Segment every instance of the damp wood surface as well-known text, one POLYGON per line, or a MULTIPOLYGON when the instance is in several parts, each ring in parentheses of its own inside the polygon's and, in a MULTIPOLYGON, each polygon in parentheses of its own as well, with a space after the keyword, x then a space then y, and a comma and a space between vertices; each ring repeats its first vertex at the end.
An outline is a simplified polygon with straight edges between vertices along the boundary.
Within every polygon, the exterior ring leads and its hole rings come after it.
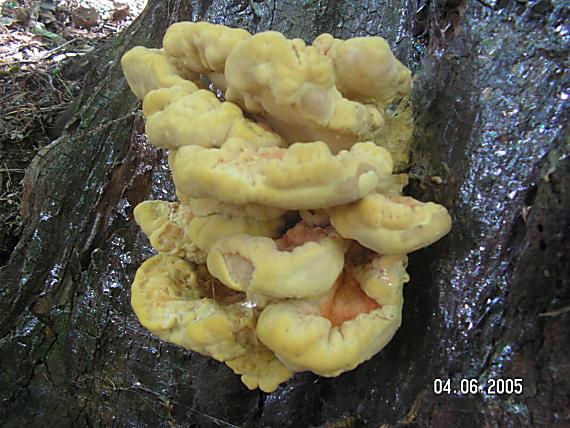
POLYGON ((462 426, 563 426, 569 424, 570 368, 567 357, 570 286, 568 251, 570 207, 568 141, 568 88, 569 8, 565 2, 533 1, 468 2, 364 1, 150 1, 141 15, 124 33, 83 58, 78 66, 88 74, 61 136, 38 153, 25 177, 23 201, 24 230, 6 266, 0 270, 0 416, 4 426, 462 426), (448 207, 453 218, 452 233, 439 242, 410 256, 410 283, 406 284, 403 324, 391 343, 377 356, 350 372, 331 380, 302 372, 271 395, 248 390, 225 365, 154 339, 139 324, 130 306, 130 286, 137 268, 153 251, 133 220, 133 207, 143 199, 175 198, 163 153, 146 142, 138 103, 123 78, 118 59, 135 44, 157 48, 168 25, 183 20, 205 20, 257 32, 270 29, 310 41, 324 31, 340 38, 370 35, 385 36, 398 58, 416 74, 413 98, 416 127, 408 193, 420 200, 432 200, 448 207), (457 390, 461 379, 477 379, 482 386, 490 379, 523 378, 522 395, 433 394, 434 379, 450 379, 457 390))

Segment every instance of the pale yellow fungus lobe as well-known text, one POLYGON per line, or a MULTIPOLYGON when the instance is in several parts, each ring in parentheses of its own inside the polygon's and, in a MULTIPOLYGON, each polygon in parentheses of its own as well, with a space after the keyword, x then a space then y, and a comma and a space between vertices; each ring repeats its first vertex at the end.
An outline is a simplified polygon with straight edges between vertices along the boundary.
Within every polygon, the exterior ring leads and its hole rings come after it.
POLYGON ((188 232, 190 237, 196 245, 208 252, 219 239, 239 234, 246 234, 255 236, 276 237, 283 226, 283 220, 278 218, 262 221, 246 217, 232 217, 221 214, 213 214, 206 217, 196 217, 190 225, 188 232))
POLYGON ((262 221, 244 217, 235 217, 219 214, 215 214, 203 217, 195 216, 187 206, 163 201, 145 201, 135 207, 135 219, 149 238, 152 246, 160 253, 174 255, 199 263, 205 263, 208 251, 219 239, 229 236, 246 233, 255 236, 261 236, 276 237, 283 226, 283 220, 279 218, 262 221))
POLYGON ((198 276, 190 263, 178 257, 165 255, 158 255, 147 260, 139 267, 131 289, 131 302, 134 310, 142 325, 161 339, 201 353, 222 361, 238 358, 249 349, 250 343, 254 341, 255 315, 252 309, 240 303, 225 304, 204 296, 198 283, 198 276))
POLYGON ((150 91, 161 88, 177 87, 186 93, 196 91, 198 88, 194 83, 181 77, 172 63, 170 62, 162 49, 150 49, 138 46, 125 53, 121 59, 121 64, 127 81, 132 91, 139 99, 143 99, 150 91))
POLYGON ((329 34, 325 33, 316 38, 312 45, 321 53, 331 60, 334 68, 336 88, 347 98, 365 103, 387 106, 392 102, 411 93, 412 85, 411 72, 393 54, 386 40, 381 37, 358 37, 346 40, 336 39, 329 34))
POLYGON ((318 227, 310 227, 302 222, 291 229, 281 238, 275 241, 269 238, 239 235, 219 240, 209 253, 207 262, 209 271, 225 285, 235 290, 261 294, 273 298, 302 298, 324 294, 331 288, 344 266, 344 254, 348 246, 346 242, 331 231, 318 227))
POLYGON ((260 347, 262 348, 253 350, 233 360, 226 361, 225 364, 233 370, 236 374, 241 375, 242 382, 251 390, 258 388, 265 392, 270 393, 276 390, 280 383, 284 382, 292 376, 293 372, 281 363, 275 356, 275 354, 264 347, 260 347))
POLYGON ((386 305, 395 305, 403 303, 403 296, 400 290, 403 284, 409 282, 409 276, 406 271, 407 263, 407 256, 403 255, 376 255, 368 263, 355 267, 352 271, 353 276, 359 284, 363 292, 369 297, 379 303, 386 305))
POLYGON ((238 104, 250 112, 260 114, 290 143, 320 140, 326 141, 334 152, 350 147, 353 143, 370 139, 384 125, 383 112, 376 107, 348 100, 336 89, 334 70, 330 61, 313 46, 308 46, 300 39, 287 40, 281 33, 269 31, 256 34, 244 40, 233 48, 226 61, 225 71, 228 87, 225 98, 238 104))
POLYGON ((378 281, 378 276, 362 272, 358 274, 369 282, 368 287, 375 289, 377 295, 387 299, 377 301, 369 297, 362 291, 356 278, 352 274, 351 267, 347 267, 339 277, 333 289, 320 300, 288 300, 268 305, 260 315, 256 330, 259 338, 286 366, 295 371, 303 371, 308 370, 323 376, 331 377, 354 368, 381 350, 391 339, 400 325, 403 300, 402 295, 402 281, 392 286, 385 281, 378 281), (381 291, 388 286, 390 291, 381 291))
POLYGON ((135 220, 145 234, 149 237, 166 222, 170 219, 175 208, 178 204, 165 201, 143 201, 136 206, 133 211, 135 220))
POLYGON ((367 196, 351 204, 330 208, 331 223, 340 235, 348 239, 354 239, 364 246, 377 252, 385 254, 406 254, 424 247, 438 240, 449 232, 451 228, 451 218, 445 207, 431 202, 423 203, 410 197, 384 195, 379 193, 375 193, 367 196))
POLYGON ((224 72, 226 60, 232 50, 243 41, 251 36, 246 30, 233 28, 204 22, 182 22, 171 25, 167 30, 163 40, 164 49, 179 69, 206 75, 212 72, 220 73, 224 72))
POLYGON ((390 175, 393 167, 390 153, 372 143, 357 143, 348 151, 341 151, 336 157, 331 153, 327 145, 321 142, 292 144, 288 149, 269 148, 233 150, 225 149, 207 149, 197 146, 185 146, 170 154, 169 161, 177 191, 186 198, 213 198, 233 204, 260 204, 286 209, 317 209, 347 203, 358 199, 373 191, 381 180, 390 175))
POLYGON ((146 124, 146 131, 149 141, 156 146, 167 149, 173 149, 192 144, 207 147, 219 147, 232 138, 239 138, 253 147, 276 146, 282 145, 282 139, 267 127, 245 118, 240 108, 235 104, 228 102, 221 102, 211 91, 201 89, 187 94, 176 87, 153 90, 146 95, 143 104, 143 111, 147 119, 146 124))

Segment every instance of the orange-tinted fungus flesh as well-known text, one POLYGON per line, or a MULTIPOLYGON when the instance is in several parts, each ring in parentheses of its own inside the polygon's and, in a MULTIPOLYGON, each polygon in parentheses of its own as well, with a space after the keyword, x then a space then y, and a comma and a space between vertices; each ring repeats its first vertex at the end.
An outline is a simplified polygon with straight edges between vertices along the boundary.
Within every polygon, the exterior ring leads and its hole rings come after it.
POLYGON ((282 160, 284 157, 286 153, 286 149, 276 149, 274 150, 268 151, 260 153, 259 156, 260 157, 264 159, 275 159, 282 160))
POLYGON ((321 306, 321 315, 330 320, 333 326, 340 326, 346 321, 352 320, 362 313, 368 313, 380 307, 378 303, 369 297, 363 292, 355 279, 349 272, 343 271, 339 276, 331 293, 321 306))
POLYGON ((319 227, 312 227, 302 222, 300 222, 290 229, 281 237, 275 241, 278 251, 291 251, 296 247, 300 246, 307 242, 316 242, 326 237, 327 233, 326 229, 319 227))
POLYGON ((397 195, 399 196, 393 196, 389 197, 390 200, 396 203, 405 205, 412 208, 420 204, 419 202, 410 197, 406 196, 401 196, 397 195))

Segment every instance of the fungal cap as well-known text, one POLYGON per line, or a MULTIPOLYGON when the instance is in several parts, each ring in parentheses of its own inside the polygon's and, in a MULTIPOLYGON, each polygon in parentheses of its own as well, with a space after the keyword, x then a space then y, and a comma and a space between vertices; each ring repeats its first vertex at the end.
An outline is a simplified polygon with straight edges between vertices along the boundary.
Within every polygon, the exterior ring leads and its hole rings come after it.
POLYGON ((283 226, 283 219, 275 218, 264 221, 246 217, 235 217, 219 214, 215 214, 203 217, 195 216, 188 206, 164 201, 145 201, 135 207, 135 219, 149 238, 152 246, 160 253, 174 255, 188 259, 197 263, 205 263, 207 253, 217 240, 229 236, 240 234, 248 234, 254 236, 263 236, 276 237, 283 226))
POLYGON ((353 273, 356 280, 360 285, 365 294, 381 305, 395 305, 402 304, 402 290, 403 284, 409 281, 409 276, 406 271, 407 261, 407 257, 400 255, 377 255, 372 261, 362 266, 358 266, 354 268, 353 273))
POLYGON ((210 299, 204 297, 198 286, 198 278, 190 263, 178 257, 165 255, 158 255, 147 260, 138 269, 131 290, 131 304, 142 325, 161 339, 213 357, 221 361, 238 357, 247 351, 243 344, 238 342, 238 332, 252 328, 254 324, 254 313, 237 304, 223 306, 210 299))
POLYGON ((166 32, 163 41, 164 49, 167 53, 181 69, 206 75, 212 72, 224 73, 226 59, 236 45, 251 36, 246 30, 203 22, 179 22, 170 26, 166 32))
POLYGON ((214 245, 218 240, 240 234, 246 234, 254 236, 276 237, 283 226, 283 220, 280 218, 271 219, 267 221, 262 221, 244 217, 232 217, 220 214, 214 214, 206 217, 195 217, 188 227, 188 234, 191 240, 197 246, 205 251, 209 252, 214 245))
POLYGON ((206 149, 196 146, 185 146, 170 154, 169 161, 178 192, 186 199, 207 197, 234 204, 243 205, 252 203, 272 206, 284 209, 317 209, 350 202, 362 197, 373 191, 381 179, 390 174, 393 166, 390 154, 384 149, 369 142, 356 144, 348 151, 342 151, 336 156, 332 155, 329 148, 322 142, 294 144, 287 149, 269 148, 232 150, 228 149, 206 149))
POLYGON ((161 88, 165 88, 178 86, 185 91, 192 92, 198 89, 194 83, 181 77, 174 66, 170 62, 162 49, 149 49, 141 46, 137 46, 126 52, 121 59, 121 63, 125 77, 132 91, 139 99, 143 99, 150 91, 161 88))
POLYGON ((319 51, 330 59, 334 67, 337 88, 346 98, 362 102, 386 106, 396 99, 410 94, 412 87, 411 72, 399 61, 395 58, 386 40, 381 37, 358 37, 345 40, 336 39, 325 33, 316 38, 313 44, 319 51))
POLYGON ((432 202, 422 203, 410 197, 392 196, 374 193, 350 205, 335 207, 330 210, 331 216, 331 223, 340 235, 348 239, 354 239, 364 246, 380 253, 387 254, 406 254, 426 246, 438 240, 449 232, 451 228, 451 218, 445 207, 432 202))
POLYGON ((149 200, 139 203, 134 209, 134 218, 136 222, 141 228, 145 235, 150 236, 156 230, 166 222, 168 221, 172 211, 172 207, 169 202, 165 201, 154 200, 154 201, 149 200))
POLYGON ((282 144, 281 138, 266 127, 245 118, 240 108, 231 102, 221 102, 210 90, 184 91, 179 87, 157 89, 148 93, 143 102, 143 111, 147 119, 146 124, 146 131, 149 141, 156 146, 168 149, 175 149, 182 146, 193 144, 205 147, 219 147, 232 138, 239 138, 253 147, 278 146, 282 144))
POLYGON ((344 264, 344 254, 347 248, 346 242, 332 235, 324 236, 317 241, 307 242, 288 251, 278 249, 275 242, 271 238, 238 235, 218 241, 209 253, 207 262, 209 271, 224 284, 235 290, 257 293, 276 298, 301 298, 323 294, 331 288, 342 269, 344 264))
POLYGON ((187 230, 194 219, 193 213, 184 205, 177 203, 157 200, 155 201, 144 201, 136 206, 134 212, 135 219, 149 239, 152 247, 162 254, 177 256, 190 260, 197 263, 204 263, 206 259, 206 252, 194 244, 187 230))
POLYGON ((267 393, 273 392, 278 388, 279 384, 289 379, 293 373, 276 358, 273 352, 263 348, 257 350, 251 351, 244 355, 232 360, 226 361, 226 365, 232 369, 236 374, 241 375, 241 380, 251 391, 258 388, 267 393))
POLYGON ((265 308, 259 318, 256 331, 259 338, 268 348, 274 351, 277 356, 286 366, 295 371, 303 371, 308 370, 325 377, 334 377, 343 372, 351 370, 381 350, 391 339, 401 323, 401 305, 386 305, 348 321, 338 326, 332 326, 328 319, 320 315, 316 305, 305 301, 293 300, 272 304, 265 308))
POLYGON ((335 87, 335 76, 332 63, 313 46, 308 46, 300 39, 289 40, 279 33, 270 31, 258 33, 238 44, 229 55, 226 62, 226 75, 228 86, 226 98, 237 103, 248 111, 263 114, 273 127, 290 142, 300 141, 304 142, 322 139, 328 142, 335 152, 348 147, 359 140, 366 139, 373 133, 381 129, 384 123, 383 112, 374 106, 345 99, 335 87))

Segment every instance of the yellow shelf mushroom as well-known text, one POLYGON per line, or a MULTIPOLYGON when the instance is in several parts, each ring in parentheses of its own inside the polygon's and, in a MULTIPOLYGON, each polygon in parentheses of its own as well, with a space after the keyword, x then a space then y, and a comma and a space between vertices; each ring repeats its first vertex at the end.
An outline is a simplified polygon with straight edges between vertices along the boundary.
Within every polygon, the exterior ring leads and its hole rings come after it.
POLYGON ((134 47, 122 57, 122 64, 129 86, 138 98, 143 99, 143 112, 147 120, 146 131, 149 141, 156 146, 167 149, 172 149, 191 144, 201 145, 205 147, 219 147, 232 138, 240 138, 254 147, 281 146, 284 142, 279 135, 271 131, 267 125, 257 123, 244 117, 240 107, 230 102, 222 102, 210 91, 201 89, 194 83, 182 77, 163 49, 149 49, 142 47, 134 47))
POLYGON ((260 114, 290 143, 320 140, 326 142, 334 152, 349 148, 355 143, 368 140, 384 126, 383 111, 375 106, 364 104, 344 98, 335 86, 335 73, 331 62, 313 46, 308 46, 300 39, 289 40, 277 32, 268 31, 257 34, 245 39, 231 50, 225 63, 225 73, 228 87, 225 98, 238 104, 248 111, 260 114))
POLYGON ((174 202, 158 201, 145 201, 136 206, 134 212, 135 219, 149 238, 152 246, 160 253, 180 256, 197 263, 205 263, 208 252, 219 239, 238 234, 247 234, 255 236, 261 236, 276 237, 283 226, 283 219, 275 218, 264 221, 246 217, 233 217, 221 214, 214 214, 202 217, 194 215, 189 207, 174 202))
POLYGON ((207 261, 208 270, 225 285, 235 290, 260 294, 274 298, 301 298, 323 294, 331 288, 344 266, 344 254, 348 246, 345 241, 329 230, 318 227, 310 227, 302 222, 287 231, 284 236, 276 240, 265 237, 245 235, 238 235, 218 240, 209 253, 207 261))
POLYGON ((319 300, 288 300, 268 305, 260 315, 257 326, 257 334, 259 338, 286 366, 295 371, 309 370, 322 376, 331 377, 354 368, 381 350, 391 339, 400 325, 403 300, 402 293, 403 283, 408 280, 407 274, 394 267, 393 282, 385 280, 382 272, 369 272, 376 269, 374 265, 359 268, 365 270, 357 275, 366 280, 366 287, 374 292, 379 299, 373 299, 363 292, 357 278, 352 272, 352 266, 347 267, 337 280, 333 289, 319 300))
POLYGON ((253 310, 240 302, 226 304, 207 297, 200 287, 198 276, 190 263, 178 257, 165 255, 157 255, 145 261, 138 270, 131 289, 131 302, 134 310, 142 325, 161 339, 165 340, 223 361, 237 358, 246 352, 255 340, 254 332, 256 316, 253 310))
POLYGON ((141 99, 148 139, 153 145, 170 150, 169 162, 179 202, 146 201, 135 207, 134 218, 159 254, 145 261, 138 269, 131 290, 131 304, 142 325, 159 338, 222 361, 240 377, 246 388, 272 392, 299 370, 330 377, 353 369, 383 349, 400 327, 403 302, 403 284, 408 282, 406 254, 436 241, 450 231, 451 219, 445 207, 402 196, 408 175, 395 173, 406 169, 413 132, 410 96, 412 81, 410 71, 394 57, 386 41, 378 36, 340 40, 323 33, 310 45, 299 39, 290 40, 278 32, 263 32, 253 35, 246 31, 208 23, 181 22, 170 26, 163 40, 163 49, 133 48, 121 58, 126 79, 134 94, 141 99))
POLYGON ((254 203, 292 210, 322 208, 355 201, 373 191, 380 181, 391 174, 393 166, 390 153, 372 143, 357 143, 348 151, 342 151, 336 156, 331 153, 327 145, 321 142, 294 144, 288 148, 267 148, 234 150, 229 148, 215 149, 205 149, 199 146, 185 146, 170 154, 169 163, 177 191, 186 198, 213 198, 233 204, 247 204, 254 203))
POLYGON ((178 87, 181 92, 190 93, 199 89, 193 82, 181 77, 162 49, 148 49, 144 47, 138 46, 125 53, 120 61, 127 81, 131 90, 139 99, 143 99, 148 93, 154 90, 162 88, 178 87))
POLYGON ((230 53, 236 46, 251 36, 246 30, 226 27, 205 22, 182 22, 171 25, 167 30, 163 40, 164 49, 180 72, 187 75, 200 74, 205 75, 217 83, 217 87, 225 89, 225 81, 224 74, 226 60, 230 53))
POLYGON ((412 88, 411 72, 393 54, 387 42, 381 37, 358 37, 346 40, 335 39, 332 35, 325 33, 316 38, 312 45, 321 53, 331 60, 334 70, 336 88, 348 99, 361 102, 380 105, 385 107, 395 100, 410 95, 412 88))
POLYGON ((201 89, 194 92, 185 94, 175 87, 154 90, 148 93, 144 100, 143 111, 147 119, 146 126, 146 131, 149 141, 156 146, 167 149, 175 149, 182 146, 194 144, 206 147, 220 147, 227 141, 233 138, 238 138, 246 142, 253 147, 261 147, 282 146, 282 140, 278 135, 264 126, 245 118, 240 108, 235 104, 228 102, 222 102, 210 91, 201 89))
POLYGON ((423 203, 410 197, 384 195, 377 193, 367 196, 352 204, 335 207, 330 210, 331 222, 340 235, 348 239, 354 239, 366 247, 383 254, 406 254, 424 247, 438 240, 449 232, 451 228, 451 218, 446 208, 433 202, 423 203))

